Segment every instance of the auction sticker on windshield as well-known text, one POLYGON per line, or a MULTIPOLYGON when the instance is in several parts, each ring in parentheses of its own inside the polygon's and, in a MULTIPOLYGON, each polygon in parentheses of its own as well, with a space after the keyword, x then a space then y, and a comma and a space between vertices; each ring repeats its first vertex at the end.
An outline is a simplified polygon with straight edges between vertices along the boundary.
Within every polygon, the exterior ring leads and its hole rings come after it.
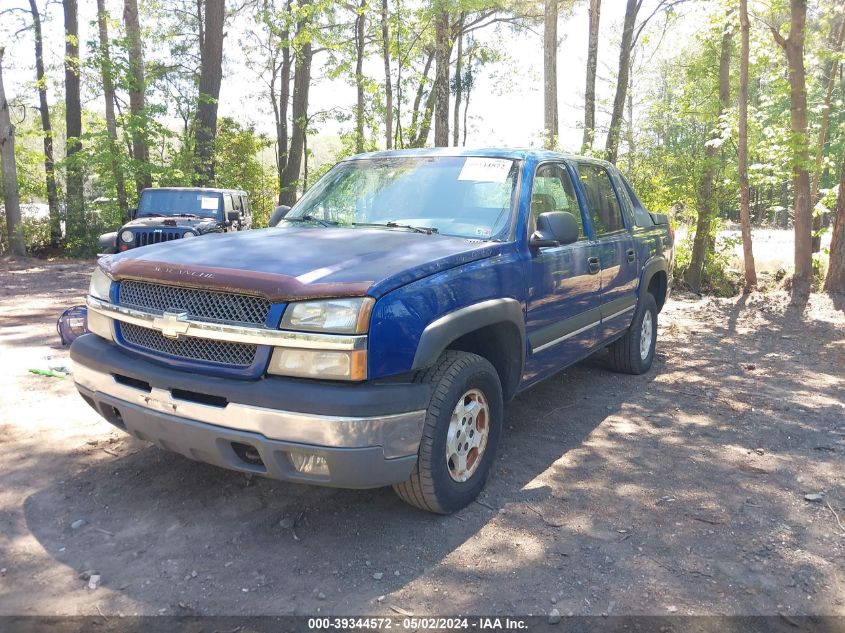
POLYGON ((204 210, 218 210, 218 198, 214 197, 201 197, 201 208, 204 210))
POLYGON ((478 157, 468 157, 459 175, 458 180, 466 181, 496 182, 500 183, 506 180, 513 164, 513 160, 505 159, 488 158, 478 157))

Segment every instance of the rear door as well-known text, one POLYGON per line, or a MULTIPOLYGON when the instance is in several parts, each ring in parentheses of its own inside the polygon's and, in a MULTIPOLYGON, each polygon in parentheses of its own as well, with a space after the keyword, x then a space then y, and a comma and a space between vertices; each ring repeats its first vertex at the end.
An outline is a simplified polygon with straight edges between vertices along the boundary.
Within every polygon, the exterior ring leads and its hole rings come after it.
POLYGON ((565 163, 554 161, 540 164, 536 169, 533 181, 529 233, 535 231, 537 215, 547 212, 564 211, 574 214, 581 228, 579 241, 571 244, 532 249, 530 255, 530 283, 527 307, 527 334, 531 348, 531 355, 526 365, 525 381, 529 383, 538 380, 583 357, 598 341, 600 321, 600 270, 597 246, 590 242, 584 228, 584 215, 577 198, 572 174, 565 163))
POLYGON ((630 325, 637 302, 637 288, 639 265, 630 226, 607 167, 597 163, 578 162, 579 178, 587 200, 594 239, 601 267, 601 339, 606 340, 625 330, 630 325))

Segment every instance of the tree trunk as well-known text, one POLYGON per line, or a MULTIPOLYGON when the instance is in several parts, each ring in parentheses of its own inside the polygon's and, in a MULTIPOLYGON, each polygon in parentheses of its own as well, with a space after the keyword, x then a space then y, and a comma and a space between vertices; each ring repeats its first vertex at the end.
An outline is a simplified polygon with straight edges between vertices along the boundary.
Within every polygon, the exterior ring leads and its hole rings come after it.
MULTIPOLYGON (((841 18, 838 37, 835 28, 832 29, 831 40, 833 50, 836 54, 830 63, 826 79, 826 89, 822 109, 822 118, 819 129, 815 158, 815 164, 812 181, 811 194, 811 204, 813 208, 819 200, 819 185, 822 169, 822 164, 829 126, 832 96, 838 74, 839 58, 845 37, 845 18, 841 18)), ((821 247, 821 239, 820 232, 822 225, 822 215, 813 218, 813 226, 812 249, 814 253, 819 252, 821 247)))
POLYGON ((65 64, 66 122, 66 155, 67 159, 66 176, 66 235, 70 239, 83 237, 84 232, 84 205, 83 172, 82 167, 76 155, 81 149, 81 133, 82 129, 80 83, 80 70, 77 0, 63 0, 65 35, 65 64))
MULTIPOLYGON (((634 168, 634 164, 636 151, 633 118, 633 76, 629 73, 629 83, 627 91, 626 104, 627 113, 626 116, 626 129, 627 159, 628 171, 633 174, 634 168)), ((632 54, 631 66, 636 65, 632 54)))
POLYGON ((591 150, 595 134, 595 92, 597 68, 598 44, 601 0, 590 0, 589 15, 589 37, 585 97, 585 108, 584 131, 582 145, 583 151, 591 150))
POLYGON ((434 146, 439 147, 447 147, 449 143, 449 66, 450 62, 449 31, 449 13, 439 5, 443 4, 439 1, 435 21, 435 62, 436 66, 434 87, 435 131, 434 146))
POLYGON ((132 140, 132 154, 136 164, 136 187, 138 195, 143 189, 151 186, 151 175, 149 161, 149 149, 147 139, 145 119, 145 92, 146 88, 142 41, 137 0, 124 0, 124 8, 123 17, 128 39, 128 57, 130 81, 129 98, 132 123, 130 127, 132 140))
MULTIPOLYGON (((719 148, 709 143, 705 150, 705 165, 699 186, 698 199, 698 213, 690 263, 684 275, 684 281, 696 292, 700 291, 704 267, 712 242, 712 223, 718 212, 718 202, 714 187, 716 176, 719 148)), ((726 27, 722 38, 719 68, 719 105, 712 127, 717 128, 722 114, 729 108, 730 90, 730 74, 731 32, 726 27)))
MULTIPOLYGON (((289 150, 286 164, 282 177, 282 185, 279 199, 281 204, 292 206, 297 198, 297 189, 305 146, 305 137, 307 130, 308 104, 311 77, 312 45, 310 41, 305 41, 295 59, 292 111, 293 125, 289 150)), ((296 40, 300 38, 307 26, 303 21, 297 24, 296 40)), ((310 0, 302 0, 300 6, 310 5, 310 0)))
POLYGON ((469 53, 467 59, 467 76, 471 79, 464 88, 465 95, 464 100, 463 118, 462 125, 462 141, 461 145, 465 147, 466 145, 468 128, 467 124, 469 103, 474 82, 472 78, 472 67, 474 47, 470 47, 469 53))
POLYGON ((365 103, 365 92, 363 68, 365 53, 366 15, 366 0, 360 0, 355 21, 355 40, 356 62, 355 80, 357 93, 356 116, 356 152, 360 153, 364 151, 365 103))
POLYGON ((739 115, 738 128, 738 166, 740 190, 740 206, 739 213, 743 248, 745 279, 745 290, 749 291, 757 287, 757 279, 752 244, 750 213, 750 203, 748 173, 748 135, 747 131, 748 115, 748 86, 750 26, 747 8, 747 0, 740 0, 741 48, 739 89, 738 96, 739 115))
POLYGON ((792 169, 794 192, 794 231, 795 235, 794 258, 795 269, 792 286, 792 301, 797 304, 805 304, 812 289, 813 274, 812 257, 812 209, 810 176, 807 166, 809 161, 807 111, 807 96, 804 60, 804 36, 807 5, 805 0, 790 0, 790 28, 788 37, 784 38, 776 29, 772 29, 773 36, 785 52, 789 69, 790 97, 790 114, 793 150, 792 155, 792 169))
POLYGON ((462 65, 463 61, 463 32, 464 14, 461 13, 458 24, 458 29, 455 78, 455 101, 453 114, 452 131, 452 144, 455 148, 459 145, 460 135, 460 107, 463 95, 462 92, 462 75, 463 69, 462 65))
POLYGON ((39 107, 43 136, 45 176, 50 223, 50 243, 52 247, 57 247, 61 239, 61 231, 59 205, 55 173, 53 147, 53 136, 47 96, 47 80, 45 74, 43 51, 43 45, 40 14, 35 0, 29 0, 34 32, 37 88, 39 95, 39 107))
POLYGON ((123 173, 118 157, 117 131, 114 106, 115 92, 112 77, 112 65, 110 57, 108 28, 107 23, 108 15, 105 8, 105 0, 97 0, 97 16, 99 35, 101 72, 104 92, 106 121, 112 172, 114 178, 119 209, 124 222, 129 220, 127 197, 123 173))
POLYGON ((425 91, 425 87, 430 69, 434 59, 434 52, 430 51, 427 56, 422 76, 418 85, 413 104, 412 113, 411 126, 409 131, 412 136, 411 143, 414 144, 416 139, 419 135, 420 107, 425 91))
POLYGON ((20 203, 15 158, 15 131, 11 120, 2 77, 2 64, 4 52, 4 48, 0 48, 0 166, 2 170, 2 176, 7 233, 10 252, 16 255, 26 256, 26 248, 21 221, 20 203))
POLYGON ((827 293, 845 293, 845 156, 843 156, 840 168, 839 188, 836 208, 833 225, 833 230, 829 254, 829 266, 824 288, 827 293))
POLYGON ((393 96, 391 72, 390 50, 389 27, 389 19, 388 0, 382 0, 381 8, 382 12, 381 17, 383 56, 385 79, 385 133, 386 149, 392 149, 393 143, 393 96))
POLYGON ((630 58, 632 50, 634 28, 641 0, 627 0, 624 22, 618 69, 616 90, 606 144, 606 159, 610 162, 615 163, 617 159, 620 134, 630 70, 630 58))
POLYGON ((197 112, 197 120, 195 128, 195 180, 197 185, 207 186, 213 183, 215 174, 214 161, 214 145, 216 137, 217 117, 220 89, 222 78, 223 34, 225 15, 225 0, 204 0, 203 35, 201 46, 201 63, 197 112))
MULTIPOLYGON (((282 60, 279 67, 274 61, 271 73, 270 96, 274 113, 276 129, 276 154, 278 194, 278 204, 282 205, 282 193, 285 187, 284 176, 284 171, 287 164, 289 135, 288 124, 288 109, 290 97, 291 61, 290 32, 286 26, 279 36, 279 40, 282 44, 281 49, 282 60), (279 84, 278 92, 275 83, 279 84)), ((287 0, 284 10, 290 14, 291 6, 291 1, 287 0)), ((271 39, 274 27, 273 23, 268 23, 268 27, 271 31, 271 39)))
POLYGON ((544 146, 548 149, 553 149, 557 144, 559 128, 558 123, 557 80, 557 44, 558 0, 545 0, 544 27, 544 37, 543 41, 544 51, 544 146))

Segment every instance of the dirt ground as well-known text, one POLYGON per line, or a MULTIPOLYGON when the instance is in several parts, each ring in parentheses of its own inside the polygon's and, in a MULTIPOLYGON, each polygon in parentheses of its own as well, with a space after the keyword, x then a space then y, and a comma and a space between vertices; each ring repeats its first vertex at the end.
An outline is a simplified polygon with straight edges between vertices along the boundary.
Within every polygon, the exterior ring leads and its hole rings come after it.
POLYGON ((812 614, 845 615, 845 526, 845 463, 845 315, 824 296, 815 296, 803 314, 788 306, 786 295, 757 295, 725 300, 674 297, 661 314, 657 357, 651 373, 637 377, 611 374, 600 357, 583 362, 519 396, 506 409, 506 428, 494 473, 480 500, 453 517, 430 516, 402 504, 389 489, 358 491, 322 489, 247 477, 164 452, 122 434, 98 417, 76 393, 71 380, 35 376, 27 370, 44 366, 46 356, 66 357, 54 330, 61 309, 81 302, 93 262, 0 261, 0 615, 223 614, 547 614, 553 607, 563 614, 812 614), (89 589, 89 574, 100 575, 100 587, 89 589), (810 493, 821 493, 821 501, 805 500, 810 493))

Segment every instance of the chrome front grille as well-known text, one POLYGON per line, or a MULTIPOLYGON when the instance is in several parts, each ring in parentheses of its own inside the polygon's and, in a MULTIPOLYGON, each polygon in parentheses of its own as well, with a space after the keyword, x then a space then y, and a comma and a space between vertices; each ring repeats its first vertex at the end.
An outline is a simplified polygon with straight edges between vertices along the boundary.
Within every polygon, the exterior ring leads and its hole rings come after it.
POLYGON ((272 304, 268 300, 252 296, 127 280, 120 283, 118 304, 147 311, 158 312, 172 311, 187 312, 189 319, 222 322, 239 323, 264 326, 272 304))
POLYGON ((171 339, 164 336, 159 331, 127 323, 119 323, 120 331, 123 338, 128 344, 153 352, 188 359, 228 365, 232 366, 249 367, 255 360, 257 346, 248 344, 224 342, 194 337, 184 337, 177 339, 171 339))

